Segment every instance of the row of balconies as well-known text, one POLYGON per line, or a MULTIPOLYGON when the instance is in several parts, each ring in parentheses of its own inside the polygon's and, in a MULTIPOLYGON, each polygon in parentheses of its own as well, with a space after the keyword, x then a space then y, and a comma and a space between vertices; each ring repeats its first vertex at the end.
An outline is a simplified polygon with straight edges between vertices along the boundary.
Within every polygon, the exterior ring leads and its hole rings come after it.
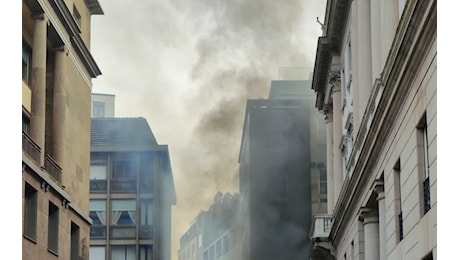
MULTIPOLYGON (((22 137, 22 148, 25 153, 37 166, 41 166, 40 163, 41 149, 31 138, 27 133, 23 132, 22 137)), ((52 157, 48 153, 45 157, 44 168, 55 181, 59 184, 61 184, 62 169, 52 157)))
MULTIPOLYGON (((109 234, 109 239, 136 239, 136 225, 118 226, 109 226, 109 234)), ((94 225, 90 227, 90 235, 91 239, 95 240, 106 239, 107 233, 107 228, 108 226, 104 225, 94 225)), ((153 239, 153 225, 140 225, 138 232, 138 239, 153 239)))

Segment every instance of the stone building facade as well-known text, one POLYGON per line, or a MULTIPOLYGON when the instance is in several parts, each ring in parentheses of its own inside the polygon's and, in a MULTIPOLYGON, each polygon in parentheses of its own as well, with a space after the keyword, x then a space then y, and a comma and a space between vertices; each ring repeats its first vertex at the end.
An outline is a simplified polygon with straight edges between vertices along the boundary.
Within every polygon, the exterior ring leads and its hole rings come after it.
POLYGON ((91 220, 89 216, 89 179, 90 123, 91 79, 102 74, 89 50, 91 15, 104 14, 97 0, 22 0, 22 112, 22 221, 22 251, 23 259, 88 259, 89 235, 91 220))
POLYGON ((378 1, 370 0, 328 0, 327 4, 323 35, 318 40, 312 87, 317 94, 316 107, 326 115, 327 135, 328 215, 316 216, 312 227, 311 238, 314 243, 311 248, 311 259, 437 259, 437 48, 437 1, 405 0, 378 1))

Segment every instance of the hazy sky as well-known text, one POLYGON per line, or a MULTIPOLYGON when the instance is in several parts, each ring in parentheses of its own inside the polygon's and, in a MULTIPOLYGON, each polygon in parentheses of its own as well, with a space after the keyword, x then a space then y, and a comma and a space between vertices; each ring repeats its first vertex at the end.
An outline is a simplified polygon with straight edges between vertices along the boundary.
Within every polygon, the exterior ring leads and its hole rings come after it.
POLYGON ((93 93, 115 94, 115 115, 119 117, 136 117, 141 116, 146 118, 158 142, 169 146, 178 204, 172 208, 172 259, 176 259, 180 236, 187 230, 191 221, 200 211, 208 209, 217 191, 234 193, 238 191, 238 158, 246 100, 250 98, 267 98, 271 79, 278 79, 278 67, 313 67, 317 40, 321 33, 320 25, 316 21, 316 16, 323 22, 326 0, 188 0, 135 0, 99 0, 105 14, 101 16, 93 16, 91 51, 103 74, 93 81, 93 93))

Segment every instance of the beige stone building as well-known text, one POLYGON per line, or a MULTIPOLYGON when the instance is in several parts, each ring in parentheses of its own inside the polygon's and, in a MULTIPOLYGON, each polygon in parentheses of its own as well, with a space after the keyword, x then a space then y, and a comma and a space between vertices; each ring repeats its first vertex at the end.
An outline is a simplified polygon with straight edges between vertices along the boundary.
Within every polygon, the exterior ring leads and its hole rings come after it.
POLYGON ((312 244, 310 254, 312 259, 437 259, 437 0, 391 0, 387 1, 367 0, 327 0, 323 34, 318 40, 312 87, 317 94, 316 107, 326 115, 327 139, 328 214, 314 217, 311 233, 312 244))
POLYGON ((24 259, 88 259, 90 220, 89 215, 89 178, 90 144, 91 79, 97 77, 101 72, 89 51, 90 35, 90 15, 104 14, 97 0, 22 0, 22 130, 22 194, 23 208, 22 212, 23 224, 22 254, 24 259))

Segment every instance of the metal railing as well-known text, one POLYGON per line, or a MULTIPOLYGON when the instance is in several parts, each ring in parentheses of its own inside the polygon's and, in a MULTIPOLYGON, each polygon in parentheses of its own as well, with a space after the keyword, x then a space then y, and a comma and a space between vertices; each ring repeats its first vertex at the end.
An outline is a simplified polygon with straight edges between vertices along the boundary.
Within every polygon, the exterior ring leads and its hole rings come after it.
POLYGON ((331 230, 333 222, 333 218, 332 215, 314 215, 313 217, 311 234, 311 238, 317 238, 321 237, 325 238, 329 237, 331 230))
POLYGON ((123 226, 117 225, 119 226, 110 226, 109 232, 110 234, 110 239, 135 239, 136 237, 136 226, 134 225, 123 226))
POLYGON ((143 225, 139 226, 139 238, 144 239, 153 239, 153 225, 143 225))
POLYGON ((25 150, 26 155, 36 162, 38 164, 36 165, 40 165, 40 159, 41 149, 32 139, 26 132, 22 132, 22 148, 24 152, 25 150))
POLYGON ((62 169, 52 157, 48 154, 45 157, 45 169, 50 175, 53 178, 59 183, 61 183, 62 169))
POLYGON ((106 237, 106 226, 102 225, 94 225, 90 227, 90 239, 105 239, 106 237))
POLYGON ((90 192, 106 192, 107 190, 107 180, 90 180, 90 192))
POLYGON ((137 189, 137 186, 136 179, 120 180, 116 180, 116 179, 111 181, 110 188, 112 193, 136 193, 137 189))

